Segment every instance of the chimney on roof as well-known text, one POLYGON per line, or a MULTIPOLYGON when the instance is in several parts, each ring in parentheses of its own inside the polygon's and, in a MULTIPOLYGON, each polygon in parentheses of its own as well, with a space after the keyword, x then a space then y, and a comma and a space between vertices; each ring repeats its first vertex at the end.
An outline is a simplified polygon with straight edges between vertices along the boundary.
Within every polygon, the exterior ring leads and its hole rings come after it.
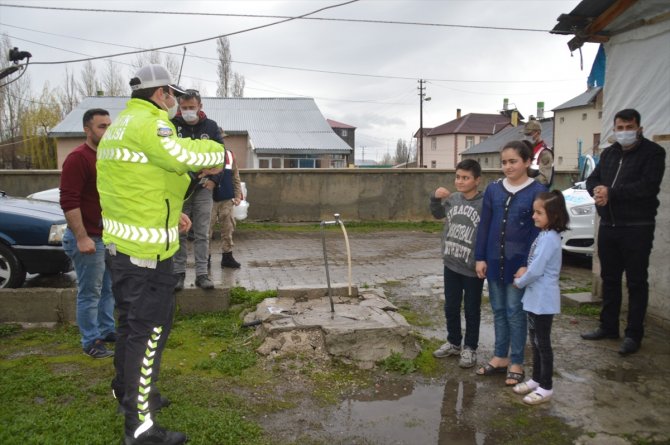
POLYGON ((457 119, 460 119, 461 117, 461 109, 459 108, 457 108, 457 114, 456 112, 457 119))
POLYGON ((507 111, 508 109, 509 104, 509 100, 508 98, 504 98, 503 101, 503 111, 507 111))
POLYGON ((543 119, 544 117, 544 102, 540 101, 538 101, 537 104, 537 119, 543 119))
POLYGON ((510 124, 511 122, 512 126, 517 127, 519 118, 518 115, 518 110, 514 109, 516 110, 512 110, 510 124))

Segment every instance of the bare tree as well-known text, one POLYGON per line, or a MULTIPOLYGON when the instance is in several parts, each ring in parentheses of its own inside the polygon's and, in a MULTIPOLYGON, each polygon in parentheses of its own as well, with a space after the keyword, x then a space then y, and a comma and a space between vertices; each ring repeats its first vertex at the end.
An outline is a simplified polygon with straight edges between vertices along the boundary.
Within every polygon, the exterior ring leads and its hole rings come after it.
POLYGON ((233 76, 233 81, 230 93, 231 98, 232 97, 240 98, 244 97, 245 80, 244 76, 234 71, 233 76))
POLYGON ((84 97, 89 96, 95 96, 100 88, 99 82, 96 77, 96 70, 93 62, 90 60, 84 64, 80 74, 81 79, 78 85, 78 91, 80 95, 84 97))
POLYGON ((398 164, 410 162, 411 158, 411 153, 406 141, 403 139, 398 139, 396 144, 395 161, 398 164))
POLYGON ((173 81, 176 83, 179 77, 180 63, 177 57, 171 54, 158 52, 158 51, 153 50, 151 51, 143 52, 135 55, 135 59, 131 62, 132 70, 131 76, 138 70, 144 66, 151 64, 159 64, 164 66, 169 71, 173 81))
POLYGON ((229 91, 231 84, 232 77, 231 62, 232 58, 231 55, 229 42, 227 37, 222 37, 217 40, 217 55, 218 59, 217 76, 217 90, 216 95, 219 97, 229 97, 229 91))
POLYGON ((384 154, 379 163, 381 165, 393 165, 394 163, 394 159, 388 152, 384 154))
POLYGON ((174 83, 178 83, 180 80, 180 71, 181 65, 179 59, 175 55, 164 53, 163 56, 163 64, 170 73, 172 79, 174 83))
POLYGON ((61 111, 56 94, 49 89, 48 83, 45 83, 41 95, 37 101, 33 101, 31 105, 21 116, 21 131, 23 138, 23 152, 30 160, 30 167, 40 169, 52 169, 56 168, 56 144, 53 138, 48 137, 48 133, 61 119, 61 111))
POLYGON ((102 83, 103 88, 107 96, 121 96, 124 92, 123 81, 122 83, 121 75, 117 67, 112 60, 108 60, 105 71, 103 74, 102 83))
POLYGON ((61 86, 58 91, 58 97, 63 115, 70 113, 80 102, 80 98, 78 82, 74 79, 74 73, 69 71, 68 67, 65 68, 65 80, 64 85, 61 86))
MULTIPOLYGON (((15 140, 21 135, 21 130, 20 119, 24 111, 29 105, 31 101, 31 83, 29 74, 17 72, 1 80, 4 85, 0 90, 0 141, 10 141, 15 140)), ((4 33, 0 42, 0 59, 0 70, 10 65, 6 57, 13 46, 9 37, 4 33)))

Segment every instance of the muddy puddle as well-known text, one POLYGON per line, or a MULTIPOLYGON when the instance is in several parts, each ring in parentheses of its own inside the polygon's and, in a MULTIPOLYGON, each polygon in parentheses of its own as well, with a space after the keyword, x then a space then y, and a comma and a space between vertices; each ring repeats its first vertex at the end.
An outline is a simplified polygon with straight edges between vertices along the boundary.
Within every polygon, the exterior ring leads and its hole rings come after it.
POLYGON ((418 444, 485 444, 486 433, 478 431, 476 426, 469 421, 468 407, 473 405, 478 385, 470 382, 447 382, 447 384, 413 384, 409 381, 394 385, 380 385, 372 397, 353 398, 344 401, 331 413, 324 423, 325 431, 336 436, 349 436, 351 443, 418 444))

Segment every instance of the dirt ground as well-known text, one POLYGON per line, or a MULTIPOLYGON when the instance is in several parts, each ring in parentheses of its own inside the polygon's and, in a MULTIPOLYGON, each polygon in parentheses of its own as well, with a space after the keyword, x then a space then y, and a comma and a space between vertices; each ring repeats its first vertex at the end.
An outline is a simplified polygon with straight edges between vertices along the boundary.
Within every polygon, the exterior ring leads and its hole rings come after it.
MULTIPOLYGON (((455 358, 441 359, 437 376, 429 377, 416 373, 405 375, 378 369, 360 380, 352 375, 351 384, 343 385, 334 399, 325 402, 319 397, 320 385, 301 375, 301 366, 315 366, 309 357, 283 363, 285 378, 277 395, 291 407, 257 419, 277 444, 538 444, 629 444, 670 443, 669 406, 663 395, 654 393, 656 388, 667 387, 668 379, 660 370, 669 364, 669 351, 661 332, 651 333, 642 352, 624 360, 617 355, 618 341, 584 343, 579 337, 579 332, 590 330, 598 323, 595 316, 570 313, 557 316, 553 331, 555 374, 554 400, 542 406, 528 408, 504 383, 504 376, 483 377, 475 375, 473 369, 460 369, 455 358)), ((445 340, 442 276, 424 275, 400 282, 389 282, 382 286, 390 301, 417 314, 422 326, 416 328, 417 333, 429 339, 445 340)), ((589 289, 591 280, 590 260, 568 256, 564 261, 562 289, 589 289)), ((493 333, 490 307, 486 298, 483 304, 479 354, 480 362, 492 355, 493 333)), ((327 361, 318 361, 317 366, 338 366, 327 361)), ((526 349, 527 362, 531 352, 526 349)))
MULTIPOLYGON (((617 354, 619 340, 584 342, 578 334, 597 327, 596 314, 565 309, 564 313, 555 318, 552 336, 555 357, 554 396, 550 403, 528 408, 504 383, 504 375, 485 377, 475 375, 473 369, 460 369, 455 358, 439 359, 437 372, 430 377, 417 372, 404 375, 378 368, 371 372, 360 372, 318 356, 265 359, 265 366, 279 372, 281 376, 272 387, 253 390, 238 389, 252 406, 264 406, 256 418, 274 444, 384 445, 467 444, 583 444, 587 445, 670 444, 670 375, 670 348, 666 333, 649 325, 641 351, 624 359, 617 354), (318 380, 319 369, 337 370, 338 381, 318 380)), ((351 233, 354 284, 382 288, 390 301, 414 315, 416 333, 438 345, 445 341, 442 270, 439 253, 439 234, 418 232, 351 233)), ((285 285, 324 286, 323 252, 319 233, 241 232, 236 235, 235 257, 244 264, 240 270, 212 268, 212 279, 222 287, 239 286, 259 290, 274 289, 285 285)), ((589 259, 565 256, 561 282, 563 290, 582 291, 590 289, 592 278, 589 259)), ((346 282, 346 258, 341 237, 331 231, 327 241, 332 282, 346 282)), ((493 343, 492 313, 486 298, 482 304, 479 361, 485 361, 492 355, 493 343)), ((44 286, 39 277, 29 281, 28 286, 44 286)), ((52 286, 73 286, 66 278, 63 283, 48 282, 52 286)), ((526 349, 526 369, 530 372, 529 353, 526 349)), ((221 260, 214 249, 211 262, 221 260)), ((187 273, 187 286, 192 285, 193 277, 187 273)))

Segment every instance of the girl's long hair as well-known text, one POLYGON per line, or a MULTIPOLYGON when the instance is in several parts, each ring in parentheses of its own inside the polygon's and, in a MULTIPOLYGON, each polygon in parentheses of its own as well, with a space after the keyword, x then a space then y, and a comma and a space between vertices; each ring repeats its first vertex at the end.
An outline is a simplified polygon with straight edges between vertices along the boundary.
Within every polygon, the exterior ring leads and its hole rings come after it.
POLYGON ((535 199, 536 200, 542 201, 548 220, 547 230, 554 230, 560 233, 569 229, 569 224, 570 218, 566 207, 566 203, 562 192, 558 190, 554 190, 550 192, 542 192, 537 195, 535 199))

